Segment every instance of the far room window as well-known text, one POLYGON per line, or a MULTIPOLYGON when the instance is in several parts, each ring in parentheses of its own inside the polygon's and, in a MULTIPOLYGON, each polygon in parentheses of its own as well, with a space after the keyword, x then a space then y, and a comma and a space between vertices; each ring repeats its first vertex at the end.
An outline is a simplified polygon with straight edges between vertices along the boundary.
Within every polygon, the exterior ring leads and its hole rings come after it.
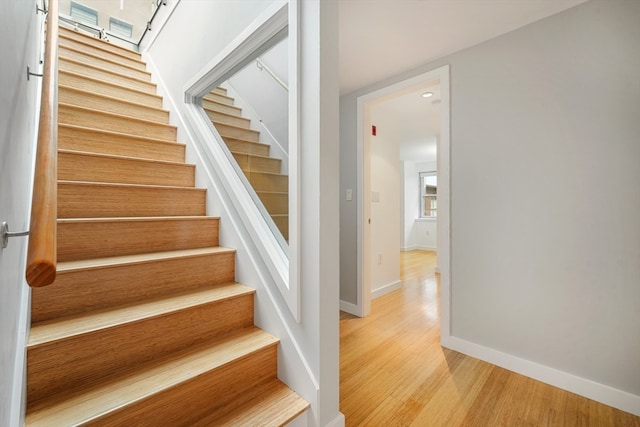
POLYGON ((70 16, 79 22, 84 23, 96 25, 98 24, 98 14, 97 10, 92 9, 79 3, 71 1, 70 8, 70 16))
POLYGON ((421 218, 433 218, 437 217, 437 173, 433 171, 431 172, 420 172, 419 176, 421 192, 420 215, 421 218))
POLYGON ((118 36, 128 38, 132 38, 132 32, 133 26, 128 23, 113 17, 110 17, 109 24, 109 29, 111 33, 118 36))

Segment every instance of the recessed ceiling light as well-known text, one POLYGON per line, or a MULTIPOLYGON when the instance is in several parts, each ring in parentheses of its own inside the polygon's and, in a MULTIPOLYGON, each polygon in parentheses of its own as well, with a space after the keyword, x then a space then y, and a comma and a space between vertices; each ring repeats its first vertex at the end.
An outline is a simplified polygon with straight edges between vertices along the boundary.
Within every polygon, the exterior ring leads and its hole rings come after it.
POLYGON ((425 92, 421 94, 421 97, 426 98, 432 97, 435 94, 432 92, 425 92))

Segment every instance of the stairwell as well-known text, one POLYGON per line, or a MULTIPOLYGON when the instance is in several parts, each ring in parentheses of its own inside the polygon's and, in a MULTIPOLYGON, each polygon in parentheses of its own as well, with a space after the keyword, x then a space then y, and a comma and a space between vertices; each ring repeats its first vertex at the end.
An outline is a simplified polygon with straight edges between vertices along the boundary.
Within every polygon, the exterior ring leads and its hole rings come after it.
POLYGON ((168 115, 138 54, 65 28, 60 28, 59 52, 58 207, 58 273, 53 285, 32 290, 32 322, 27 350, 27 426, 102 425, 196 426, 229 425, 284 425, 307 409, 308 403, 277 379, 277 339, 254 326, 254 290, 235 282, 235 251, 218 245, 219 219, 206 216, 206 191, 195 187, 195 165, 185 164, 185 146, 176 140, 176 128, 168 124, 168 115))
POLYGON ((288 241, 288 176, 281 173, 281 166, 282 160, 270 156, 270 146, 260 142, 260 132, 251 128, 251 121, 243 116, 240 108, 236 107, 234 98, 228 96, 226 89, 219 87, 203 97, 203 108, 222 138, 249 182, 284 238, 288 241))

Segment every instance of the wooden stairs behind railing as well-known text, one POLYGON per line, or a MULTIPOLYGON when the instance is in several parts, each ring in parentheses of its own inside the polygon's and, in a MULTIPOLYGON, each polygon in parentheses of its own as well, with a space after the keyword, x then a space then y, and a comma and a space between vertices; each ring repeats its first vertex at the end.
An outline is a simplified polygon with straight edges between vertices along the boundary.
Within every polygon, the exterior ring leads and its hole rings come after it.
POLYGON ((145 426, 282 425, 301 414, 309 404, 277 379, 277 339, 254 326, 254 290, 235 282, 235 251, 218 245, 218 218, 206 216, 206 190, 195 187, 194 166, 183 163, 185 146, 176 141, 176 128, 168 124, 168 115, 139 54, 60 27, 59 54, 58 253, 58 273, 53 285, 32 290, 32 323, 27 351, 28 398, 26 420, 27 426, 108 425, 145 426))
POLYGON ((235 100, 227 94, 226 88, 218 87, 203 97, 203 108, 220 134, 242 171, 260 199, 284 238, 288 241, 288 176, 281 173, 281 160, 270 156, 270 146, 260 142, 260 132, 251 128, 251 120, 243 117, 241 109, 235 106, 235 100))

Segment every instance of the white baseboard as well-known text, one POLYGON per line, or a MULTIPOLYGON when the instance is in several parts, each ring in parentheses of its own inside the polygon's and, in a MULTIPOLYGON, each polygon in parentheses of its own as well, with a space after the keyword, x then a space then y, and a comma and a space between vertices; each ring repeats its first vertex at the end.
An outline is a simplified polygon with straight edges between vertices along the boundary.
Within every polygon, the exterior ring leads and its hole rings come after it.
POLYGON ((343 413, 339 412, 335 419, 333 420, 327 424, 326 423, 326 427, 344 427, 345 425, 345 417, 343 413))
POLYGON ((371 299, 375 299, 393 291, 400 289, 402 282, 399 280, 393 282, 376 289, 371 291, 371 299))
POLYGON ((562 371, 505 353, 459 338, 451 336, 443 337, 441 341, 442 346, 482 360, 523 375, 616 408, 635 415, 640 416, 640 396, 626 392, 562 371))
POLYGON ((355 304, 350 303, 342 300, 340 300, 340 310, 345 312, 359 317, 363 317, 362 315, 361 308, 355 304))
POLYGON ((428 251, 432 251, 437 252, 437 247, 418 245, 411 245, 413 246, 401 247, 400 250, 403 251, 422 250, 428 251))
POLYGON ((309 412, 310 412, 308 409, 285 425, 287 426, 285 427, 308 427, 309 412))

